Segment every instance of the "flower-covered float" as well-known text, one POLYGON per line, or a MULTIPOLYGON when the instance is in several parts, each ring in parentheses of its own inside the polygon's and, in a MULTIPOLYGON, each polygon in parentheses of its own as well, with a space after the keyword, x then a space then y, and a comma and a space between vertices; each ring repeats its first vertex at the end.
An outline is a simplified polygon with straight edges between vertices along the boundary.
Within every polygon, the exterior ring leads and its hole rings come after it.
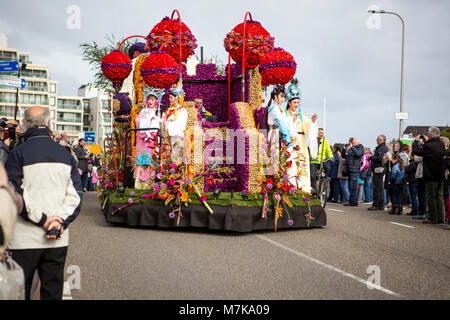
POLYGON ((196 227, 244 232, 267 229, 319 227, 326 225, 326 215, 318 200, 311 197, 310 191, 291 181, 309 174, 308 159, 292 158, 293 148, 281 142, 276 149, 271 149, 267 134, 267 110, 262 104, 262 85, 285 84, 295 75, 296 64, 291 55, 280 48, 273 48, 274 39, 260 24, 245 16, 244 23, 237 26, 225 38, 224 45, 229 54, 229 62, 224 75, 217 74, 215 64, 197 64, 195 75, 188 74, 185 63, 197 47, 196 38, 182 21, 176 9, 170 18, 166 17, 152 29, 146 39, 146 50, 132 60, 118 49, 105 57, 102 67, 105 76, 112 81, 116 93, 113 98, 114 124, 113 134, 105 139, 98 195, 105 218, 108 222, 137 226, 174 227, 196 227), (214 115, 215 122, 208 121, 204 114, 214 115), (294 161, 297 169, 293 177, 291 169, 294 161), (247 68, 246 61, 250 56, 251 64, 247 68), (231 64, 231 58, 237 60, 238 64, 231 64))

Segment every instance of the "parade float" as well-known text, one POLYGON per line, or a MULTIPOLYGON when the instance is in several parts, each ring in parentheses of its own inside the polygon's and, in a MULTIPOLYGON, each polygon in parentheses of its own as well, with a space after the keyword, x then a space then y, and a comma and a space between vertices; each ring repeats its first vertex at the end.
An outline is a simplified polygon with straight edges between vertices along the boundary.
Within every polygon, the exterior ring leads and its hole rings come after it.
MULTIPOLYGON (((166 17, 153 28, 147 36, 136 35, 125 38, 118 48, 105 56, 101 65, 103 73, 111 82, 115 93, 113 98, 114 124, 113 134, 105 139, 98 195, 106 221, 130 226, 175 227, 195 227, 242 232, 270 229, 319 227, 326 225, 326 216, 319 200, 312 198, 310 192, 292 183, 287 171, 293 165, 287 145, 280 145, 275 151, 267 146, 267 110, 262 104, 262 86, 285 84, 291 80, 296 71, 296 64, 291 54, 280 48, 274 48, 274 39, 260 23, 253 20, 250 13, 246 14, 243 22, 231 30, 225 37, 224 46, 229 55, 225 74, 218 74, 216 64, 197 64, 195 74, 187 74, 186 62, 194 53, 198 41, 182 20, 176 9, 170 18, 166 17), (145 50, 130 57, 121 50, 121 44, 134 37, 145 38, 145 50), (170 133, 169 117, 175 119, 185 117, 185 128, 171 128, 185 133, 181 138, 170 133), (170 93, 178 99, 173 109, 169 104, 170 93), (202 99, 205 110, 201 110, 194 101, 197 97, 202 99), (276 153, 276 163, 271 162, 276 153), (145 118, 145 112, 152 115, 145 118)), ((306 165, 300 161, 297 165, 297 176, 306 175, 306 165)))

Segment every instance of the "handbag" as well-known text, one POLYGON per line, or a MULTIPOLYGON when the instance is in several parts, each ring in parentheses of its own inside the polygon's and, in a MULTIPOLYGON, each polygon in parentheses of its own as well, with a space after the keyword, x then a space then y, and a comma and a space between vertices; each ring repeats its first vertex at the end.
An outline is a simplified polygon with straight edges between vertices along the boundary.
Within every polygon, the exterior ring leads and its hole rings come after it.
POLYGON ((25 281, 23 269, 13 260, 9 251, 5 251, 1 260, 0 261, 0 300, 25 300, 25 290, 24 285, 25 281))
POLYGON ((373 171, 373 172, 378 174, 383 173, 384 173, 384 167, 376 167, 378 168, 374 168, 373 171))
POLYGON ((342 170, 342 176, 347 177, 348 175, 349 174, 347 165, 344 165, 343 169, 342 170))
POLYGON ((361 180, 365 180, 368 177, 370 166, 368 167, 362 171, 360 173, 360 178, 361 180))

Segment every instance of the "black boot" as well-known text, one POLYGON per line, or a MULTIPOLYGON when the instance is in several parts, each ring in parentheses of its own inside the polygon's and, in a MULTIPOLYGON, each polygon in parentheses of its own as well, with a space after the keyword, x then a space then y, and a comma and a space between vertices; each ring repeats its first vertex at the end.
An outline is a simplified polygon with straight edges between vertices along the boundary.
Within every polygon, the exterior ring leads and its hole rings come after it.
POLYGON ((397 207, 397 213, 395 214, 399 215, 402 215, 403 210, 403 206, 401 205, 397 207))
POLYGON ((392 205, 391 209, 388 213, 388 214, 393 215, 395 215, 397 211, 397 207, 396 205, 392 205))

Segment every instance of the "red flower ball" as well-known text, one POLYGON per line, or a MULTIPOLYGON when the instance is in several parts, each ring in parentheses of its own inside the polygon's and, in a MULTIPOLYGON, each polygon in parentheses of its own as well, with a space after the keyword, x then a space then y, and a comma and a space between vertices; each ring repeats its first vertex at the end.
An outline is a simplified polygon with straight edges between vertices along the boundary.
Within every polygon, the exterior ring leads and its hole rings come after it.
MULTIPOLYGON (((154 27, 147 37, 147 48, 151 51, 155 51, 160 50, 162 45, 165 43, 170 43, 164 46, 163 50, 175 59, 178 63, 180 59, 179 54, 179 39, 180 25, 178 19, 172 20, 166 17, 154 27)), ((196 39, 188 27, 181 21, 181 29, 182 61, 184 61, 190 56, 194 54, 194 49, 197 48, 196 39)))
POLYGON ((146 84, 152 87, 156 87, 161 89, 168 88, 176 83, 178 77, 179 71, 178 65, 173 57, 166 53, 161 51, 153 52, 146 58, 141 67, 141 74, 146 84))
POLYGON ((261 76, 261 82, 262 86, 266 86, 278 84, 286 84, 292 79, 296 72, 297 65, 293 58, 293 56, 289 53, 280 48, 275 48, 267 53, 261 60, 261 65, 260 63, 259 69, 261 76))
MULTIPOLYGON (((274 43, 274 38, 270 36, 269 32, 261 26, 259 22, 251 20, 246 21, 245 39, 245 54, 249 56, 246 61, 246 68, 254 68, 259 65, 261 59, 274 43), (257 45, 262 45, 253 49, 251 49, 257 45)), ((241 23, 234 28, 227 36, 224 41, 225 50, 230 53, 233 60, 242 66, 243 41, 244 29, 244 23, 241 23)))
POLYGON ((119 83, 126 79, 132 70, 132 66, 130 58, 126 54, 119 50, 115 50, 104 56, 101 64, 101 68, 104 75, 110 80, 114 83, 119 83))

